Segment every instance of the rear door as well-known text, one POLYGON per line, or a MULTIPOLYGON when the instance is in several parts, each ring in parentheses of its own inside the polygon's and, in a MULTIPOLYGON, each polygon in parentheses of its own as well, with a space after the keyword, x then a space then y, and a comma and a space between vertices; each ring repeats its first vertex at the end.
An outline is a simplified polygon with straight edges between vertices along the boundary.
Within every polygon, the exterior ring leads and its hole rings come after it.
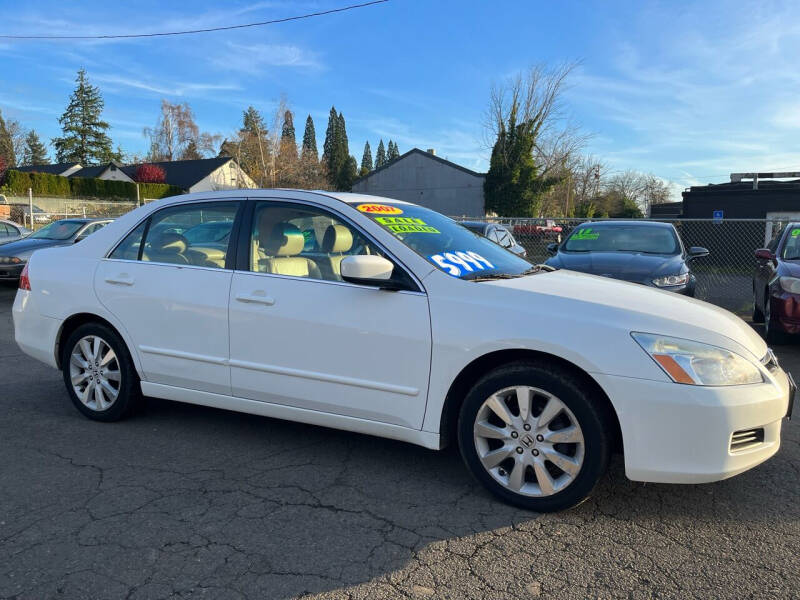
POLYGON ((228 319, 228 300, 232 275, 233 255, 227 242, 223 245, 201 245, 189 243, 181 232, 202 223, 218 222, 233 228, 238 211, 244 203, 237 201, 220 201, 183 204, 158 211, 129 234, 99 266, 95 276, 95 289, 102 304, 121 321, 139 354, 145 379, 152 383, 230 395, 228 319))

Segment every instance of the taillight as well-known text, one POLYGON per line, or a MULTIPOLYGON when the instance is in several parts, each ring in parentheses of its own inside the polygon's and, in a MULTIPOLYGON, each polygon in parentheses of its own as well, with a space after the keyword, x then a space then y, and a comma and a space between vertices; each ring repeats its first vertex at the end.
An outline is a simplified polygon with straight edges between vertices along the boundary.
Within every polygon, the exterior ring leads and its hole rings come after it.
POLYGON ((28 264, 25 265, 20 275, 19 284, 19 289, 24 290, 30 291, 31 289, 30 282, 28 274, 28 264))

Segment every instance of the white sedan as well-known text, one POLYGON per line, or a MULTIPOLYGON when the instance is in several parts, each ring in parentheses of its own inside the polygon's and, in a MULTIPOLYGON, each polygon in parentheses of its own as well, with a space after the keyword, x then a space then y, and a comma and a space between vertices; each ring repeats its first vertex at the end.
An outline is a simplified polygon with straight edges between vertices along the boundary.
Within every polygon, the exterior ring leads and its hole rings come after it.
POLYGON ((185 195, 154 202, 125 215, 77 245, 35 252, 23 273, 13 309, 16 341, 25 353, 62 370, 67 390, 76 408, 92 420, 114 421, 131 414, 144 395, 372 434, 439 449, 456 439, 468 469, 494 494, 513 504, 542 512, 563 509, 585 500, 606 470, 612 450, 622 448, 628 478, 649 482, 698 483, 727 478, 758 465, 778 451, 782 421, 789 413, 795 386, 760 337, 737 316, 708 304, 639 285, 565 271, 552 272, 536 266, 432 210, 400 201, 353 194, 276 190, 245 190, 185 195))

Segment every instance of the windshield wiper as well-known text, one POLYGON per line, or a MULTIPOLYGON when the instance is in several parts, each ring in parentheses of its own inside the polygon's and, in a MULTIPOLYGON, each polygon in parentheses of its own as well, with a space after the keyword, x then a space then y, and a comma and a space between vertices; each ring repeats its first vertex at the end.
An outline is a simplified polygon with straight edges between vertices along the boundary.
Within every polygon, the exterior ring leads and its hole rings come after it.
POLYGON ((535 265, 530 268, 518 274, 499 273, 493 274, 487 274, 475 273, 475 277, 463 277, 464 280, 477 282, 484 281, 508 279, 514 279, 543 272, 548 272, 556 269, 546 265, 535 265))

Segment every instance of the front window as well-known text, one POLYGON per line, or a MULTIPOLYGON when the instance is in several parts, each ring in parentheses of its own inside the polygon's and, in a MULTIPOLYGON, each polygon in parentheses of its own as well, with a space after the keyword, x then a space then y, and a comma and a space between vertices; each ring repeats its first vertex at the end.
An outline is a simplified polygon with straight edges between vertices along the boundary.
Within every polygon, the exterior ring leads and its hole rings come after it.
POLYGON ((562 250, 569 252, 624 252, 672 255, 680 253, 681 249, 676 233, 671 227, 641 226, 634 224, 587 223, 577 227, 563 245, 562 250))
POLYGON ((380 226, 394 235, 397 239, 423 257, 436 267, 452 276, 464 279, 500 278, 521 275, 532 270, 532 264, 508 251, 483 236, 476 233, 445 216, 421 206, 381 202, 372 204, 366 203, 355 205, 356 209, 370 217, 380 226))
POLYGON ((789 230, 787 236, 782 252, 781 258, 788 260, 796 260, 800 259, 800 226, 792 226, 789 230))
POLYGON ((256 205, 251 235, 250 270, 256 272, 330 281, 342 281, 341 264, 345 257, 355 255, 385 255, 380 249, 353 227, 325 210, 310 206, 271 202, 261 202, 256 205))
POLYGON ((29 236, 32 239, 68 240, 75 235, 86 222, 78 221, 63 220, 50 223, 29 236))

